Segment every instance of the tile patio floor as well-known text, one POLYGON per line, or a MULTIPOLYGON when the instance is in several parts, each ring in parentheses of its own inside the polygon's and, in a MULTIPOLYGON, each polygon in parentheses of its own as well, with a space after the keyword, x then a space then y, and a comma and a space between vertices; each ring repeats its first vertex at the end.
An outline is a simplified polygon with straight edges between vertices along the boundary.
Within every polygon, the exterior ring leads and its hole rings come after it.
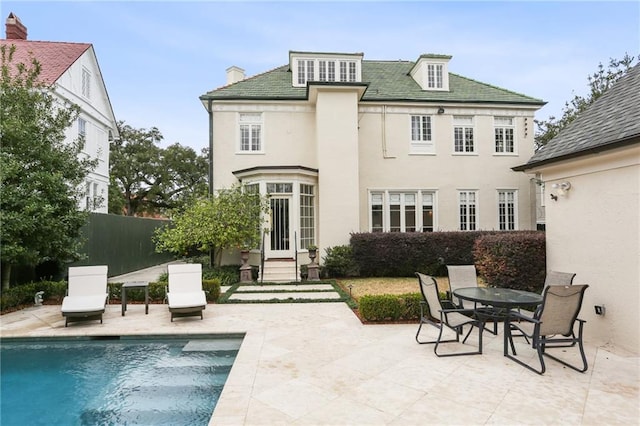
MULTIPOLYGON (((65 329, 59 306, 35 307, 0 316, 0 336, 50 336, 201 333, 247 333, 211 420, 210 425, 421 425, 425 424, 576 425, 627 425, 640 423, 640 359, 587 343, 589 370, 582 375, 550 360, 544 377, 533 373, 502 357, 502 337, 485 333, 484 355, 437 359, 430 345, 419 345, 413 340, 417 325, 362 325, 345 303, 304 303, 300 304, 237 304, 209 305, 204 312, 204 320, 194 317, 177 319, 171 323, 167 305, 150 305, 149 315, 144 315, 144 305, 129 305, 126 316, 122 318, 120 305, 108 305, 102 325, 97 322, 73 323, 65 329)), ((525 353, 528 349, 521 345, 520 352, 525 353)), ((433 337, 435 329, 427 328, 433 337)))

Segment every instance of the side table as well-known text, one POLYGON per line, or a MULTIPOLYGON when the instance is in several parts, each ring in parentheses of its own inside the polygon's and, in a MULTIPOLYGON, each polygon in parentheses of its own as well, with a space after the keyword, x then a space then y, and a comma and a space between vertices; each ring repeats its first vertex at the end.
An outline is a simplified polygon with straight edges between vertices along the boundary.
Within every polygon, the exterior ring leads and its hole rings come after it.
POLYGON ((145 314, 148 314, 149 297, 149 293, 148 289, 149 283, 145 281, 134 281, 132 282, 127 282, 123 283, 121 291, 122 315, 123 317, 125 314, 127 302, 126 295, 126 289, 137 288, 144 288, 145 292, 145 314))

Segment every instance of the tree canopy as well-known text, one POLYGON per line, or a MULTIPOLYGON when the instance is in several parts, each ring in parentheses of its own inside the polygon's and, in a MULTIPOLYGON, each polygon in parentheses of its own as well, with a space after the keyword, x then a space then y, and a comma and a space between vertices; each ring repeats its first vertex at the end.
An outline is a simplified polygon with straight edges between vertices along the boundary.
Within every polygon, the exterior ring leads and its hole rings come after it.
POLYGON ((194 249, 204 253, 213 251, 216 264, 220 264, 222 252, 228 249, 251 249, 259 246, 264 215, 268 210, 268 204, 265 198, 256 193, 245 193, 240 186, 235 186, 229 189, 222 190, 212 197, 201 198, 191 203, 183 210, 173 216, 172 224, 157 230, 154 238, 157 252, 168 251, 183 256, 187 254, 194 249))
POLYGON ((621 59, 610 59, 607 69, 601 62, 598 66, 598 70, 588 77, 589 93, 584 97, 576 94, 571 100, 566 102, 562 110, 563 115, 559 118, 552 116, 545 120, 535 120, 536 127, 535 144, 537 150, 545 145, 552 139, 565 127, 573 121, 578 115, 599 98, 623 75, 633 66, 634 58, 627 54, 621 59))
POLYGON ((88 213, 77 209, 84 189, 82 184, 89 172, 95 168, 97 161, 80 156, 84 143, 82 138, 72 141, 65 141, 65 130, 73 124, 78 117, 79 109, 76 105, 65 103, 58 97, 40 79, 40 65, 34 57, 29 63, 13 63, 14 47, 1 46, 0 50, 1 62, 0 89, 0 210, 2 277, 3 289, 9 286, 11 265, 34 265, 49 260, 64 262, 79 259, 80 229, 87 221, 88 213))
POLYGON ((192 148, 175 143, 163 149, 157 144, 164 139, 161 133, 156 127, 149 129, 135 129, 121 120, 118 124, 120 139, 112 141, 110 149, 110 178, 109 213, 124 214, 131 216, 149 214, 163 214, 182 205, 189 200, 207 193, 208 165, 208 156, 205 149, 199 156, 192 148))

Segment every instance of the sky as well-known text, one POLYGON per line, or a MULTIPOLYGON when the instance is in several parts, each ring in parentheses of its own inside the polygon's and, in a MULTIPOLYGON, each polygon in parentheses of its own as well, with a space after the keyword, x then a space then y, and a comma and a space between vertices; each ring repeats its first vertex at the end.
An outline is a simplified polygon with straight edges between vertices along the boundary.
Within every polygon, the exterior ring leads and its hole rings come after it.
POLYGON ((226 69, 234 65, 243 68, 248 77, 288 64, 288 51, 364 53, 364 60, 416 60, 423 53, 450 54, 449 72, 544 100, 547 104, 535 114, 538 120, 561 116, 564 105, 576 95, 588 95, 588 76, 596 72, 600 63, 608 67, 610 58, 621 59, 626 53, 637 58, 640 51, 640 2, 516 1, 409 1, 327 1, 242 2, 238 1, 4 1, 0 3, 0 15, 4 21, 12 11, 27 28, 29 40, 92 43, 94 48, 116 119, 142 130, 157 127, 164 136, 163 147, 176 142, 199 151, 208 145, 208 115, 199 99, 202 94, 226 84, 226 69))

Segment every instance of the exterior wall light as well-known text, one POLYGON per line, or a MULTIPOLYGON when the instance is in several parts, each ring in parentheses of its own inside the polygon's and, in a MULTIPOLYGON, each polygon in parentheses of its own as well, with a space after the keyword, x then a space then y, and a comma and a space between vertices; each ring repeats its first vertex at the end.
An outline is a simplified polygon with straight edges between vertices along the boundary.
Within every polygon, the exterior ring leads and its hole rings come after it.
POLYGON ((439 107, 437 113, 440 114, 444 114, 445 110, 443 107, 439 107))
POLYGON ((567 181, 563 181, 565 182, 551 184, 552 189, 556 191, 556 194, 550 192, 550 196, 553 201, 557 201, 558 197, 559 196, 564 197, 571 188, 571 183, 567 181))

